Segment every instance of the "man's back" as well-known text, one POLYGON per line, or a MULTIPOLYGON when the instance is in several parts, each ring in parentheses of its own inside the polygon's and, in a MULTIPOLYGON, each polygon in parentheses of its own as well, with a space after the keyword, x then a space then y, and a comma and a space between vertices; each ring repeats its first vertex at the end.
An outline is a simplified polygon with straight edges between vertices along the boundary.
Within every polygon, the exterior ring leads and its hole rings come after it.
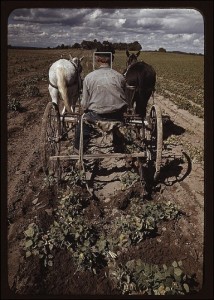
POLYGON ((108 113, 116 111, 120 109, 126 105, 126 101, 124 89, 125 89, 125 80, 123 76, 118 72, 114 70, 109 67, 102 67, 90 73, 85 77, 83 85, 83 90, 82 105, 86 108, 94 111, 98 113, 108 113))

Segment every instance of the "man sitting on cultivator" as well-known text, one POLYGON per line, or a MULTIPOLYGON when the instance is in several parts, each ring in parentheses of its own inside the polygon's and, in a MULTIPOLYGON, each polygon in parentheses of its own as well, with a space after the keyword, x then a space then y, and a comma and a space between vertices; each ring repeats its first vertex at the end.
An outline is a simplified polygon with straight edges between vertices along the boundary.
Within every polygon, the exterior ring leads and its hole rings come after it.
MULTIPOLYGON (((92 123, 101 120, 123 121, 123 114, 126 110, 127 106, 125 94, 125 80, 122 74, 111 68, 111 64, 114 58, 115 50, 103 47, 97 50, 95 54, 95 60, 99 67, 95 70, 87 75, 84 80, 83 85, 83 92, 82 97, 81 106, 85 113, 84 118, 91 121, 92 123)), ((90 138, 91 130, 92 130, 90 125, 83 123, 83 150, 85 151, 90 138)), ((80 123, 77 127, 75 142, 75 148, 79 150, 80 128, 80 123)))

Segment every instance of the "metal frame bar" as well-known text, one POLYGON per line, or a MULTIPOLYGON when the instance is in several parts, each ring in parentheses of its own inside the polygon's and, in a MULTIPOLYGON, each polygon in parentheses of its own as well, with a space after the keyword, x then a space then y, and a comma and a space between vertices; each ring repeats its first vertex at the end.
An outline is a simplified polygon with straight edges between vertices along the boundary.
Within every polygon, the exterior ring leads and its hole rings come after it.
MULTIPOLYGON (((100 159, 109 157, 114 158, 125 158, 142 157, 146 157, 147 155, 147 153, 146 152, 143 152, 139 153, 134 153, 130 154, 124 153, 115 153, 103 154, 105 153, 97 154, 87 154, 83 155, 83 159, 100 159)), ((79 155, 70 155, 66 156, 50 156, 50 160, 73 160, 71 159, 77 160, 79 159, 79 155)))

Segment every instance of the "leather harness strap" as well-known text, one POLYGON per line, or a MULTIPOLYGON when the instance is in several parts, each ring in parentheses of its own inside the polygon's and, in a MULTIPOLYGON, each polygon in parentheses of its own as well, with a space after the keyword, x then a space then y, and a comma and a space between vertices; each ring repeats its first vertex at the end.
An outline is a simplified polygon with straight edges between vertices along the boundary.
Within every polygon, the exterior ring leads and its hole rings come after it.
POLYGON ((50 81, 49 79, 49 84, 56 89, 58 89, 58 87, 54 85, 50 82, 50 81))

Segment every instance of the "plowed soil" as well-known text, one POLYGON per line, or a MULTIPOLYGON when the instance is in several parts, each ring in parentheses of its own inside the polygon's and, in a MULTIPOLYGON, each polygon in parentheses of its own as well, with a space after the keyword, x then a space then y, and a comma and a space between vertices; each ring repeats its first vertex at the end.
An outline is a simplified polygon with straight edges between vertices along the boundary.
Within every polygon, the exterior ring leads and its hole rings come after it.
MULTIPOLYGON (((114 290, 106 275, 106 267, 103 267, 99 274, 95 275, 88 270, 82 270, 75 273, 76 267, 69 252, 65 250, 56 251, 53 266, 46 268, 37 256, 26 257, 23 248, 24 232, 30 223, 36 220, 45 231, 53 221, 53 216, 50 212, 57 206, 57 187, 49 187, 44 184, 45 180, 40 157, 40 136, 42 119, 46 105, 50 99, 48 92, 47 74, 51 62, 58 58, 56 53, 19 51, 14 50, 9 52, 8 63, 8 99, 17 99, 21 104, 21 109, 17 111, 8 111, 7 120, 8 140, 7 145, 8 162, 7 167, 7 185, 8 255, 8 282, 11 293, 15 295, 113 295, 120 293, 114 290)), ((164 158, 162 172, 158 185, 151 193, 150 198, 156 201, 170 201, 178 205, 182 212, 182 217, 176 220, 160 224, 157 236, 144 240, 136 247, 129 247, 125 253, 121 250, 121 254, 118 259, 122 261, 141 258, 148 263, 160 265, 182 260, 185 272, 189 274, 195 274, 197 285, 196 290, 200 291, 203 286, 204 246, 204 177, 203 154, 201 160, 191 154, 192 149, 204 149, 204 121, 192 115, 187 111, 179 109, 167 99, 156 94, 154 100, 156 104, 160 105, 165 120, 164 127, 164 141, 173 136, 174 138, 169 147, 165 147, 163 154, 164 158), (185 161, 181 166, 176 160, 180 157, 185 157, 185 161)), ((95 222, 113 218, 115 214, 125 213, 129 211, 129 191, 121 190, 120 182, 114 179, 118 173, 123 174, 125 169, 120 166, 115 167, 115 160, 108 159, 94 174, 94 183, 102 183, 96 190, 96 200, 89 204, 87 215, 95 222)))

